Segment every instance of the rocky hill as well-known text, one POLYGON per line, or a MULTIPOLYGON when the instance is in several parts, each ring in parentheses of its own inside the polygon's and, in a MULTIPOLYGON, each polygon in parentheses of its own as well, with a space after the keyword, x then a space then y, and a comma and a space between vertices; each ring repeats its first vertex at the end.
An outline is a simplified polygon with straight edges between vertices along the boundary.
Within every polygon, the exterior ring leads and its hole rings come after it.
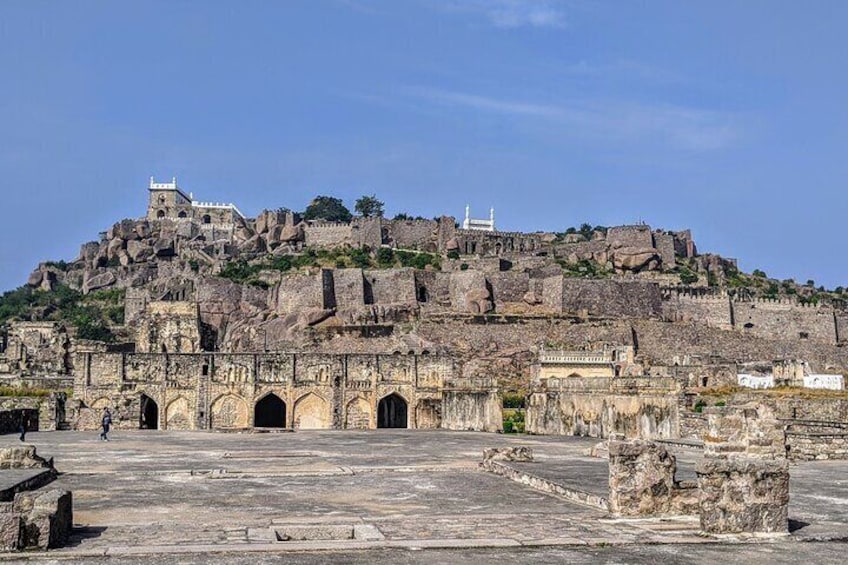
POLYGON ((825 368, 843 370, 848 364, 842 345, 848 337, 845 291, 770 279, 763 272, 742 273, 734 260, 699 252, 690 232, 655 230, 647 226, 593 227, 587 224, 558 233, 523 233, 461 229, 452 216, 433 219, 354 217, 348 223, 306 219, 288 210, 266 210, 253 219, 234 214, 222 219, 176 211, 180 207, 157 212, 152 196, 147 218, 117 222, 94 241, 83 244, 75 260, 40 263, 24 286, 0 297, 0 324, 17 320, 57 322, 73 341, 89 340, 140 352, 162 352, 304 350, 394 353, 451 352, 481 365, 481 372, 497 371, 519 381, 529 373, 530 353, 542 347, 589 348, 629 344, 648 365, 674 365, 687 355, 704 361, 766 362, 779 358, 803 358, 825 368))

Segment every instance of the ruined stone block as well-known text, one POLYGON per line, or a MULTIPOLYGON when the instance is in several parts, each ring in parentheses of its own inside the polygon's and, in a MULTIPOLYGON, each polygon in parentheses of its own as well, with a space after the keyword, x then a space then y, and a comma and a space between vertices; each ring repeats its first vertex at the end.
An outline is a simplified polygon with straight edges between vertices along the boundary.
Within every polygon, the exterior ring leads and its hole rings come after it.
POLYGON ((40 468, 48 468, 51 466, 49 462, 43 458, 37 455, 35 446, 25 444, 23 445, 7 447, 0 449, 0 469, 40 468))
POLYGON ((517 447, 499 448, 486 448, 483 453, 484 457, 484 462, 489 461, 509 461, 530 462, 534 460, 532 448, 524 446, 515 446, 517 447))
POLYGON ((7 512, 5 513, 0 513, 0 551, 15 551, 20 549, 20 541, 21 517, 19 513, 13 512, 7 512))
POLYGON ((787 460, 771 461, 752 459, 735 458, 731 459, 706 459, 700 462, 696 469, 700 491, 699 504, 701 530, 710 534, 732 534, 753 533, 788 534, 789 473, 787 460))
POLYGON ((654 442, 640 440, 628 441, 609 441, 609 500, 610 510, 613 514, 631 516, 661 514, 670 512, 676 467, 676 460, 665 447, 654 442))
POLYGON ((73 525, 72 494, 68 491, 55 489, 47 491, 37 491, 18 493, 15 497, 13 506, 14 512, 21 517, 21 547, 43 549, 60 547, 66 544, 71 534, 73 525))
POLYGON ((785 427, 776 417, 770 408, 762 404, 751 403, 739 406, 715 407, 706 409, 707 429, 703 438, 706 457, 741 457, 767 459, 786 459, 786 444, 785 427))

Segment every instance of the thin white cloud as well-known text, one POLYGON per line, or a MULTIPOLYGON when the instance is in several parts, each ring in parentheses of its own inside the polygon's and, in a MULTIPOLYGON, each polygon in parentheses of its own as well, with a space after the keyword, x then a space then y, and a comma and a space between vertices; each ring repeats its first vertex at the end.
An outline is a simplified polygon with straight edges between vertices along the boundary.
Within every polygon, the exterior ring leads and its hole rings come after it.
POLYGON ((547 117, 558 117, 561 113, 561 108, 554 106, 539 104, 511 101, 493 98, 485 96, 436 89, 422 88, 410 88, 405 91, 414 97, 449 106, 462 106, 482 111, 486 111, 509 115, 517 115, 547 117))
POLYGON ((566 24, 565 12, 562 8, 563 2, 558 0, 449 0, 433 3, 437 8, 441 8, 447 11, 477 14, 485 18, 496 27, 507 29, 524 27, 545 28, 563 28, 566 24))
POLYGON ((737 128, 732 115, 722 112, 672 105, 653 105, 617 100, 595 101, 566 101, 555 104, 545 104, 523 101, 510 100, 475 94, 427 88, 410 88, 404 90, 409 96, 429 104, 450 108, 463 108, 481 112, 493 113, 514 119, 542 119, 554 124, 567 134, 597 141, 637 141, 652 140, 681 149, 694 150, 710 150, 719 149, 731 143, 737 135, 737 128))

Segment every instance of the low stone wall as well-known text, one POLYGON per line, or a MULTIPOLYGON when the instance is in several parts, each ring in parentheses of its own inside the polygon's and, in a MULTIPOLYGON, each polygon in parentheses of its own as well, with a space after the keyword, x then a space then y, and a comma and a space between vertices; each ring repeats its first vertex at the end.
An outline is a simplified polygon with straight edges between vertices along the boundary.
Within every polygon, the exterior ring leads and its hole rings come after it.
POLYGON ((594 507, 604 511, 609 511, 609 504, 607 499, 591 493, 570 488, 550 480, 510 466, 494 459, 485 459, 481 464, 482 469, 497 475, 501 476, 539 491, 556 495, 570 501, 594 507))
POLYGON ((787 455, 792 460, 808 461, 813 460, 837 460, 848 459, 848 423, 791 420, 786 422, 787 426, 786 438, 787 442, 787 455))

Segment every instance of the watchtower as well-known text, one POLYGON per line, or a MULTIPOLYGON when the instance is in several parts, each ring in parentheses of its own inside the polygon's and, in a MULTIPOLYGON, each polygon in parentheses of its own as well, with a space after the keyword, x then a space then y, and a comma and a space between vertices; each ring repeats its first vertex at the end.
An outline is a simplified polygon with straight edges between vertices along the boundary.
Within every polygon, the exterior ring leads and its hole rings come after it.
POLYGON ((149 200, 147 220, 155 220, 181 218, 192 218, 192 195, 187 195, 179 188, 175 177, 169 182, 156 182, 151 175, 149 186, 149 200))

